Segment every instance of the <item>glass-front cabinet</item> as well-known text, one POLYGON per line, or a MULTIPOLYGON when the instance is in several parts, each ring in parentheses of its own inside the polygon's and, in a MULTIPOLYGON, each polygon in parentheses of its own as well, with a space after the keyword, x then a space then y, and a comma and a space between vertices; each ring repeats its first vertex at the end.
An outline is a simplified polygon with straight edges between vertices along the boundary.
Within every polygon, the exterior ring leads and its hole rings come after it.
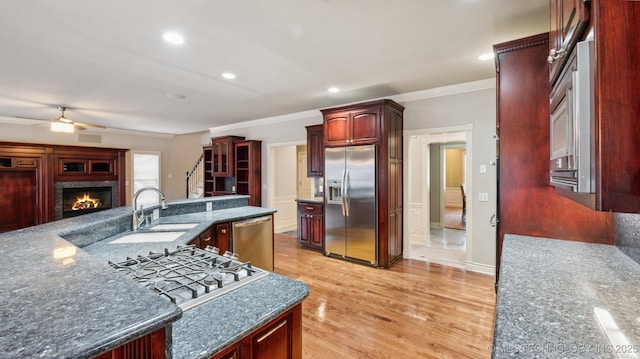
POLYGON ((212 175, 215 176, 227 177, 234 176, 234 161, 233 154, 234 156, 233 146, 235 142, 244 140, 244 137, 234 136, 226 136, 224 137, 212 138, 211 148, 212 164, 212 175))

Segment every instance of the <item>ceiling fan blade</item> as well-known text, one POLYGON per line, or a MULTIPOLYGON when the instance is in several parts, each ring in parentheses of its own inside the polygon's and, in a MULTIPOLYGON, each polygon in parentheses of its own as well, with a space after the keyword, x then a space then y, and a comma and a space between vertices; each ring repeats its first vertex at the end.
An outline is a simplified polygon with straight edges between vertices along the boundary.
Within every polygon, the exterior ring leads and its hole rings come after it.
POLYGON ((85 129, 88 127, 95 128, 104 129, 107 127, 100 125, 85 123, 73 122, 74 125, 79 129, 85 129))
POLYGON ((36 121, 51 122, 52 120, 47 119, 35 118, 31 117, 15 116, 8 116, 18 119, 23 119, 25 120, 36 121))

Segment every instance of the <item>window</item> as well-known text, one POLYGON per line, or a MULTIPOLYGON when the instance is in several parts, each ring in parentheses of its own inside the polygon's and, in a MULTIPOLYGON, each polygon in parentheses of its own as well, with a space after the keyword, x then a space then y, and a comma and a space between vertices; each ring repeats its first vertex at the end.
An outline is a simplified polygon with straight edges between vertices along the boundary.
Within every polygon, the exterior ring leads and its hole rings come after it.
MULTIPOLYGON (((133 193, 135 193, 142 188, 147 187, 154 187, 160 189, 160 154, 157 152, 133 152, 133 193)), ((147 207, 158 204, 160 201, 160 197, 158 193, 154 191, 146 191, 141 193, 137 200, 138 209, 141 204, 147 207)))

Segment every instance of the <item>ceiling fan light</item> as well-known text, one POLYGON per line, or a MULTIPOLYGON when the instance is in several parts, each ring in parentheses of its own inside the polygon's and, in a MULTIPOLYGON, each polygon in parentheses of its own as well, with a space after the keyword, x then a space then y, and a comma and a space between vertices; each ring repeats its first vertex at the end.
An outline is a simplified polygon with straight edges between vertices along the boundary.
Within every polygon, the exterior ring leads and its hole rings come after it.
POLYGON ((64 122, 60 121, 55 121, 51 123, 51 131, 57 132, 72 133, 74 132, 74 125, 71 123, 64 122))

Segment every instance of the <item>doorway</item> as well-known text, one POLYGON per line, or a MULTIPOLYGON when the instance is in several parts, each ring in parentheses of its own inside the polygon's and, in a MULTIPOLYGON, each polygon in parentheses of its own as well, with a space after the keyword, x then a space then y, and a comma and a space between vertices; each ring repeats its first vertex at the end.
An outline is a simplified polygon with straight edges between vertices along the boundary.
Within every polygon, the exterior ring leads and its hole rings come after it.
POLYGON ((419 133, 407 136, 408 180, 407 199, 405 203, 409 203, 410 214, 406 226, 409 230, 408 236, 405 240, 405 258, 409 258, 464 268, 466 263, 471 227, 470 219, 471 208, 466 202, 466 194, 471 188, 471 177, 469 169, 471 165, 471 125, 452 128, 423 130, 419 133))
POLYGON ((297 204, 296 199, 313 197, 314 190, 317 186, 315 180, 306 176, 306 142, 288 142, 268 144, 268 152, 267 171, 268 175, 267 186, 267 207, 276 209, 274 216, 274 232, 296 235, 297 227, 297 204))

